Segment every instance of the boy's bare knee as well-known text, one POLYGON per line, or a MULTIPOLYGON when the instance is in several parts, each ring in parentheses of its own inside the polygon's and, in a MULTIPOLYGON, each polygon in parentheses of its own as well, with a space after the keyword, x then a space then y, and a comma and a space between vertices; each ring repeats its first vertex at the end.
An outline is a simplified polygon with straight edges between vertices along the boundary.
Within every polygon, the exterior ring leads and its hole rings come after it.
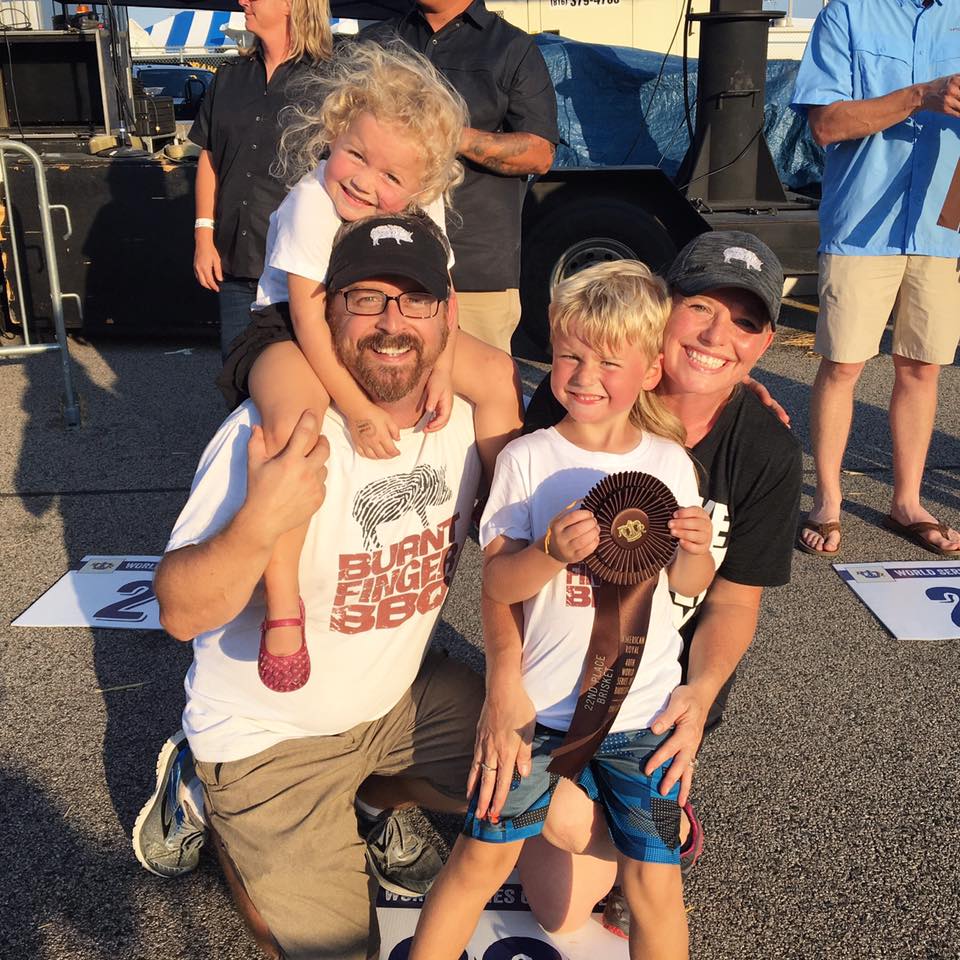
POLYGON ((657 916, 659 912, 682 903, 682 882, 679 866, 657 863, 645 863, 623 858, 620 865, 620 880, 632 913, 647 916, 657 916))
POLYGON ((490 843, 470 838, 463 837, 458 839, 456 854, 460 865, 470 870, 485 871, 492 874, 501 871, 508 872, 513 869, 519 854, 519 842, 507 843, 490 843))

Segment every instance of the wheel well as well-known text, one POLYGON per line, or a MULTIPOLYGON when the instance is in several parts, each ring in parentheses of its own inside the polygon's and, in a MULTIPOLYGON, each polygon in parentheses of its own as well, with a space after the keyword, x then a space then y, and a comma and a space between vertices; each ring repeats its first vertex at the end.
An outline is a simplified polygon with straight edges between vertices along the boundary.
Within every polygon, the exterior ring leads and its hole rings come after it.
POLYGON ((551 172, 536 181, 528 192, 523 209, 523 227, 525 232, 533 228, 537 222, 560 206, 564 206, 585 197, 591 202, 601 202, 607 199, 632 204, 660 223, 678 250, 696 236, 711 229, 710 225, 694 208, 663 171, 655 167, 629 168, 562 168, 551 172))
POLYGON ((653 187, 668 182, 659 170, 654 175, 645 177, 646 190, 638 190, 635 180, 631 190, 619 192, 611 187, 629 183, 623 175, 618 178, 575 178, 573 182, 553 180, 543 184, 534 201, 535 215, 528 210, 524 225, 521 278, 522 324, 527 337, 543 350, 548 342, 547 310, 552 285, 594 263, 632 257, 644 261, 654 270, 664 270, 689 237, 690 223, 677 236, 676 217, 669 216, 671 205, 670 197, 653 202, 653 187), (639 202, 638 196, 651 203, 639 202))

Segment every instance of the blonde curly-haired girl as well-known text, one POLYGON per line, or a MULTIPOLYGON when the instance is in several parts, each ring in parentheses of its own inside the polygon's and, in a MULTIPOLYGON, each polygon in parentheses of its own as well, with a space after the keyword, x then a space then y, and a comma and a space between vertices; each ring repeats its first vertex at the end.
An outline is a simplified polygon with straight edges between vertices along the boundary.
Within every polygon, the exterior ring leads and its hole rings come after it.
MULTIPOLYGON (((249 392, 261 414, 269 454, 283 448, 305 408, 322 417, 331 399, 347 419, 355 446, 364 457, 395 457, 398 430, 387 412, 372 403, 337 360, 325 316, 325 277, 334 236, 342 224, 373 216, 422 209, 445 231, 445 207, 464 174, 456 153, 467 118, 465 103, 425 58, 404 47, 387 47, 361 42, 342 46, 327 69, 302 83, 281 141, 278 173, 295 185, 270 221, 266 258, 250 328, 232 345, 220 382, 229 402, 237 402, 249 392)), ((437 431, 448 422, 454 391, 474 403, 478 448, 490 477, 498 451, 521 424, 517 404, 498 404, 486 387, 493 378, 516 378, 509 356, 463 333, 450 338, 427 386, 424 409, 434 416, 424 429, 437 431)), ((299 595, 298 566, 306 528, 281 538, 265 571, 266 617, 261 629, 260 676, 269 687, 280 692, 300 688, 309 675, 303 608, 299 595)), ((456 327, 455 299, 451 299, 451 327, 456 327)))

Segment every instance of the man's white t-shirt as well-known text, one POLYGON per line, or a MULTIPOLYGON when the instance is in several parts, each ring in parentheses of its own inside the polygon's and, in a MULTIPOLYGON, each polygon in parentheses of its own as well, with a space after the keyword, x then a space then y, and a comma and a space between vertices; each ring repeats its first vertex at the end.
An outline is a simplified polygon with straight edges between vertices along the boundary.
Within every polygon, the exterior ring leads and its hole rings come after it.
MULTIPOLYGON (((236 619, 193 640, 194 659, 185 679, 186 698, 182 724, 197 759, 216 763, 251 756, 285 739, 339 733, 387 714, 411 685, 421 665, 467 534, 480 475, 471 405, 456 397, 450 421, 441 431, 426 433, 419 427, 400 431, 399 456, 388 460, 365 459, 355 452, 342 417, 331 408, 323 423, 330 446, 325 502, 310 522, 300 562, 300 588, 306 611, 306 634, 312 669, 307 683, 297 691, 280 693, 267 689, 258 676, 259 627, 265 612, 260 588, 236 619)), ((166 551, 206 540, 225 526, 245 500, 247 449, 251 426, 260 420, 255 407, 247 401, 226 419, 202 456, 187 503, 175 525, 166 551)))
MULTIPOLYGON (((486 547, 497 535, 532 542, 544 536, 553 517, 578 500, 605 476, 622 471, 641 471, 657 477, 671 490, 680 506, 701 504, 694 467, 682 445, 646 433, 637 447, 624 455, 583 450, 566 439, 553 427, 513 440, 500 454, 480 530, 480 545, 486 547)), ((593 579, 583 563, 566 566, 532 598, 524 601, 523 685, 535 706, 539 722, 554 729, 567 731, 573 716, 594 618, 593 579)), ((665 569, 654 592, 647 640, 638 672, 610 732, 647 728, 680 681, 680 636, 673 624, 672 604, 665 569)))
MULTIPOLYGON (((271 214, 267 233, 264 270, 259 280, 256 299, 251 309, 256 310, 274 303, 289 302, 287 275, 291 273, 321 283, 325 281, 335 235, 343 224, 324 186, 323 177, 326 161, 324 160, 294 186, 277 209, 271 214)), ((439 197, 427 206, 425 212, 446 235, 443 197, 439 197)), ((453 268, 454 258, 451 250, 448 267, 453 268)))

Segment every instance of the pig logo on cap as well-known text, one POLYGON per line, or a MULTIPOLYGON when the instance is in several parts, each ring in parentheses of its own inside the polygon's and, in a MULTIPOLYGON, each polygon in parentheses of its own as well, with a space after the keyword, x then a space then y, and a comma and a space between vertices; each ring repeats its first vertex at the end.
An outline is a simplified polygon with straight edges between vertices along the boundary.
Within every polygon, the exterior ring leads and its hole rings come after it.
POLYGON ((398 245, 402 243, 413 243, 413 238, 412 233, 395 224, 387 224, 374 227, 370 232, 370 236, 374 246, 378 246, 381 240, 394 240, 398 245))
POLYGON ((763 264, 757 255, 751 251, 741 247, 729 247, 724 250, 724 263, 741 262, 748 269, 761 272, 763 264))

